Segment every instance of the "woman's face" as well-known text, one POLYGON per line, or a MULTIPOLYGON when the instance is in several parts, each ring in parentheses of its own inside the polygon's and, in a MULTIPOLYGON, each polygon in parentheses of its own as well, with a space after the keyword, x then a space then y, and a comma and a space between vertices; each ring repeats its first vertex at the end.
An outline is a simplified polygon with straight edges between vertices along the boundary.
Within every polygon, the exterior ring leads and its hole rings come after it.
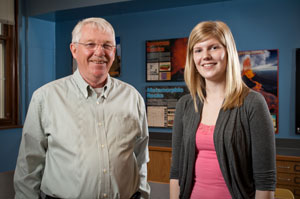
POLYGON ((226 49, 217 39, 213 38, 210 38, 206 40, 195 44, 193 48, 193 57, 195 65, 200 75, 204 78, 207 83, 207 81, 216 82, 225 82, 226 77, 227 57, 227 53, 226 49))

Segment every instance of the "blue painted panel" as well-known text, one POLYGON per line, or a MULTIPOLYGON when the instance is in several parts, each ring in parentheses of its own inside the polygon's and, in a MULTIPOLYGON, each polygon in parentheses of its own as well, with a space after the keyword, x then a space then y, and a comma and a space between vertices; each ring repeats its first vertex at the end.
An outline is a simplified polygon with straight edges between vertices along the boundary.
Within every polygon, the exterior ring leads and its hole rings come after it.
POLYGON ((37 48, 50 49, 54 50, 55 46, 55 23, 44 20, 39 19, 30 17, 29 19, 28 17, 27 40, 27 44, 29 48, 33 47, 37 48))
POLYGON ((54 60, 54 52, 55 51, 46 49, 38 48, 28 48, 28 66, 29 66, 27 71, 28 75, 27 74, 28 79, 27 82, 28 88, 27 86, 28 102, 29 102, 31 98, 33 92, 38 88, 51 81, 55 79, 54 76, 55 63, 54 60))
POLYGON ((21 138, 21 130, 23 129, 11 129, 7 130, 1 130, 0 133, 0 172, 10 171, 15 169, 16 162, 19 149, 20 142, 21 138))
POLYGON ((27 39, 26 44, 26 58, 25 69, 26 79, 24 83, 26 86, 26 110, 31 98, 32 93, 38 88, 47 83, 55 79, 55 23, 33 18, 29 18, 28 21, 27 39))
POLYGON ((64 23, 57 22, 56 25, 56 46, 59 46, 56 50, 55 59, 56 57, 56 71, 55 75, 56 79, 72 74, 72 56, 70 51, 71 35, 73 28, 77 22, 77 21, 73 22, 62 22, 64 23), (68 32, 61 30, 69 30, 68 32))

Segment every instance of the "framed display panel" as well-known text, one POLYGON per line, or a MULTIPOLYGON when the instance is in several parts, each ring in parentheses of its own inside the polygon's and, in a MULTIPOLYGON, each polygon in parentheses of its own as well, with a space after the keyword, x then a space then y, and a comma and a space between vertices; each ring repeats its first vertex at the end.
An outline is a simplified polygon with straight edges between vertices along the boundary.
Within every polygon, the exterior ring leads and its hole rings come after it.
POLYGON ((278 49, 274 49, 270 50, 264 50, 242 51, 238 52, 239 54, 239 58, 241 66, 242 79, 246 84, 247 86, 263 95, 267 103, 272 117, 275 130, 276 134, 278 131, 278 62, 278 49))
MULTIPOLYGON (((120 37, 116 37, 116 46, 115 59, 110 69, 109 73, 111 77, 120 77, 121 71, 121 48, 120 37)), ((73 57, 72 59, 72 72, 76 72, 75 71, 77 68, 77 63, 75 59, 73 57)))
POLYGON ((146 87, 146 98, 147 114, 148 126, 150 127, 171 128, 173 125, 173 120, 174 120, 176 104, 179 99, 179 98, 188 93, 188 90, 186 86, 150 86, 146 87))
POLYGON ((299 134, 300 134, 300 77, 300 48, 296 49, 296 81, 296 92, 295 94, 296 98, 295 102, 296 112, 296 120, 295 118, 296 124, 296 133, 299 134))
POLYGON ((116 46, 115 59, 111 67, 109 72, 110 76, 115 77, 120 77, 121 71, 121 48, 120 37, 116 37, 116 46))
POLYGON ((188 38, 180 38, 176 39, 172 39, 158 40, 146 41, 146 81, 184 81, 184 69, 186 57, 186 53, 188 38))

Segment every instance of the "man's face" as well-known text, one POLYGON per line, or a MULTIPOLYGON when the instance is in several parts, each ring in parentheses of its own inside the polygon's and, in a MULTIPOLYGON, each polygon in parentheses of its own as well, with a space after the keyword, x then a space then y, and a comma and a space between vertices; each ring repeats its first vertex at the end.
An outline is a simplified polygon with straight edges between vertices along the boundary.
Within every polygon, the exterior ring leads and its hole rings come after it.
POLYGON ((81 37, 78 43, 71 43, 70 48, 73 56, 76 60, 78 64, 78 68, 80 73, 85 80, 93 87, 102 87, 106 81, 108 73, 113 62, 115 58, 115 39, 111 33, 112 32, 105 32, 90 24, 82 26, 81 33, 81 37))

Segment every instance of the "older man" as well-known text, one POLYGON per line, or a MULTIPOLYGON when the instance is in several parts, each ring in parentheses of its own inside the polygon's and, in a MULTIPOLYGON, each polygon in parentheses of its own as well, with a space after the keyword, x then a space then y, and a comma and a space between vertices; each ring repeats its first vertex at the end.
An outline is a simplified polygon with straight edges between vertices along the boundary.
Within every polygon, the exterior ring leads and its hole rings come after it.
POLYGON ((15 198, 30 199, 39 198, 42 191, 48 198, 78 198, 83 199, 106 198, 116 199, 143 198, 149 198, 150 189, 147 180, 148 144, 148 131, 144 101, 138 92, 131 86, 119 80, 110 77, 108 73, 115 57, 115 36, 113 28, 107 21, 101 18, 88 18, 78 23, 72 33, 72 42, 70 46, 71 51, 78 64, 78 69, 73 75, 48 83, 34 92, 29 108, 23 130, 23 134, 14 178, 16 194, 15 198))

